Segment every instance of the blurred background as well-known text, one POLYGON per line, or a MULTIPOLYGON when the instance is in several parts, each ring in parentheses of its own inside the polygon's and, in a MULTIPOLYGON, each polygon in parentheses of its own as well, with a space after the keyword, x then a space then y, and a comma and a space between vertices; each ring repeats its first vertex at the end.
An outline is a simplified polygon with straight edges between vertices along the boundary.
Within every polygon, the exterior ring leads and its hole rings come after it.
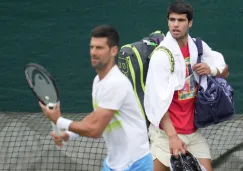
MULTIPOLYGON (((100 24, 110 24, 117 28, 120 34, 121 40, 121 45, 134 42, 146 36, 153 31, 160 30, 165 33, 168 31, 166 14, 167 6, 173 1, 165 0, 91 0, 87 1, 75 0, 63 1, 65 0, 50 0, 46 1, 40 0, 0 0, 0 111, 21 112, 39 112, 40 110, 37 101, 27 85, 24 74, 24 67, 27 63, 32 62, 38 63, 47 68, 55 78, 59 86, 61 97, 61 101, 62 111, 66 113, 84 113, 92 111, 91 98, 92 83, 96 72, 90 66, 89 46, 90 34, 91 29, 100 24)), ((225 0, 189 0, 195 11, 194 23, 190 33, 192 37, 199 37, 209 44, 211 48, 222 53, 229 66, 230 73, 229 80, 235 90, 236 110, 237 114, 243 113, 243 97, 242 90, 243 66, 241 41, 243 37, 241 33, 241 26, 243 26, 243 1, 235 0, 231 1, 225 0)))

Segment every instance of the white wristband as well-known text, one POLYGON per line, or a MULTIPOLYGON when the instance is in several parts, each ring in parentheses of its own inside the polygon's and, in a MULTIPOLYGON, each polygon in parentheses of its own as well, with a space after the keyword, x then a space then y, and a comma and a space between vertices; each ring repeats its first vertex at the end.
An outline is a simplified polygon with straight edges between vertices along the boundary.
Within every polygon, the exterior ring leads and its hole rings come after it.
POLYGON ((73 121, 68 119, 62 118, 64 117, 59 117, 56 123, 57 127, 62 131, 68 131, 70 125, 73 121))
POLYGON ((73 132, 69 131, 65 131, 68 135, 69 133, 69 139, 67 140, 74 140, 80 137, 79 135, 73 132))
POLYGON ((216 76, 218 71, 216 67, 214 66, 210 66, 210 71, 211 71, 210 75, 212 76, 216 76))

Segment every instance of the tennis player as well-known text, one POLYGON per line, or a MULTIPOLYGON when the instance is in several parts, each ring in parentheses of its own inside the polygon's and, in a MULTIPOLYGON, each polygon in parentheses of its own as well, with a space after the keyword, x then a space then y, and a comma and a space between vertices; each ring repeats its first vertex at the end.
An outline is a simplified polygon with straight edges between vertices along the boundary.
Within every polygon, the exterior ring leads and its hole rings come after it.
MULTIPOLYGON (((212 171, 210 148, 205 138, 196 127, 194 122, 194 118, 199 79, 200 75, 206 75, 227 78, 228 74, 228 70, 223 55, 217 51, 213 51, 203 40, 202 43, 203 49, 202 62, 197 64, 198 49, 189 33, 193 23, 194 9, 190 4, 184 1, 178 0, 170 4, 167 11, 168 26, 169 30, 160 45, 169 49, 173 55, 175 67, 174 74, 170 70, 170 62, 166 53, 159 51, 153 53, 149 64, 149 68, 146 80, 146 88, 144 100, 145 111, 151 124, 149 130, 149 135, 151 142, 151 150, 154 160, 154 171, 168 171, 171 164, 171 154, 178 158, 180 153, 184 154, 188 151, 199 160, 200 164, 208 171, 212 171)), ((200 81, 200 86, 207 87, 207 82, 206 77, 202 77, 200 81)))
POLYGON ((116 30, 110 26, 106 25, 102 25, 93 29, 91 34, 90 51, 92 67, 96 70, 97 74, 93 82, 92 97, 94 110, 81 121, 73 121, 62 117, 60 109, 60 103, 57 104, 55 109, 51 110, 40 103, 41 108, 46 116, 57 125, 58 128, 65 131, 59 138, 53 132, 52 135, 54 140, 57 145, 62 146, 61 142, 74 139, 80 136, 98 138, 102 135, 104 138, 108 151, 108 155, 104 161, 103 171, 153 171, 153 161, 149 149, 149 143, 145 118, 142 114, 137 103, 135 95, 131 84, 127 77, 121 72, 115 63, 115 57, 118 52, 119 40, 119 36, 116 30))

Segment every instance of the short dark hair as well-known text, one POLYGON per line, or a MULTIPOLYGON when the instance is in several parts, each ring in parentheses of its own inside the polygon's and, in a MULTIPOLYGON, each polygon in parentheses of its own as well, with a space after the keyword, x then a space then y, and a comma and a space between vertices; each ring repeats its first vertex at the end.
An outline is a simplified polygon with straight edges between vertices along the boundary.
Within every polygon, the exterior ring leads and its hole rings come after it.
POLYGON ((91 32, 91 36, 97 38, 101 38, 106 37, 108 39, 107 42, 108 46, 111 47, 115 46, 119 46, 119 35, 116 29, 109 25, 102 25, 95 27, 91 32))
POLYGON ((169 16, 171 13, 182 14, 186 14, 187 16, 187 18, 190 22, 193 18, 193 14, 194 12, 192 6, 188 3, 187 3, 182 0, 178 0, 174 2, 168 7, 167 12, 167 18, 169 18, 169 16))

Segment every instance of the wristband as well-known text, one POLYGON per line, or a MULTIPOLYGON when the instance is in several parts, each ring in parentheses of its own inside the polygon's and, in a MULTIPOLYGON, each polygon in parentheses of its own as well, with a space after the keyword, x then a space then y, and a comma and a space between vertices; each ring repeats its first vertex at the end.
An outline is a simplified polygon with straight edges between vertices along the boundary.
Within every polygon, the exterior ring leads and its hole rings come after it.
POLYGON ((59 117, 56 123, 57 127, 62 131, 68 131, 70 125, 73 121, 68 119, 62 118, 64 117, 59 117))
POLYGON ((216 76, 218 71, 216 67, 214 66, 210 66, 210 72, 211 70, 210 75, 212 76, 216 76))
POLYGON ((67 140, 74 140, 78 138, 79 136, 79 135, 73 132, 69 131, 64 131, 69 135, 69 139, 67 140))

